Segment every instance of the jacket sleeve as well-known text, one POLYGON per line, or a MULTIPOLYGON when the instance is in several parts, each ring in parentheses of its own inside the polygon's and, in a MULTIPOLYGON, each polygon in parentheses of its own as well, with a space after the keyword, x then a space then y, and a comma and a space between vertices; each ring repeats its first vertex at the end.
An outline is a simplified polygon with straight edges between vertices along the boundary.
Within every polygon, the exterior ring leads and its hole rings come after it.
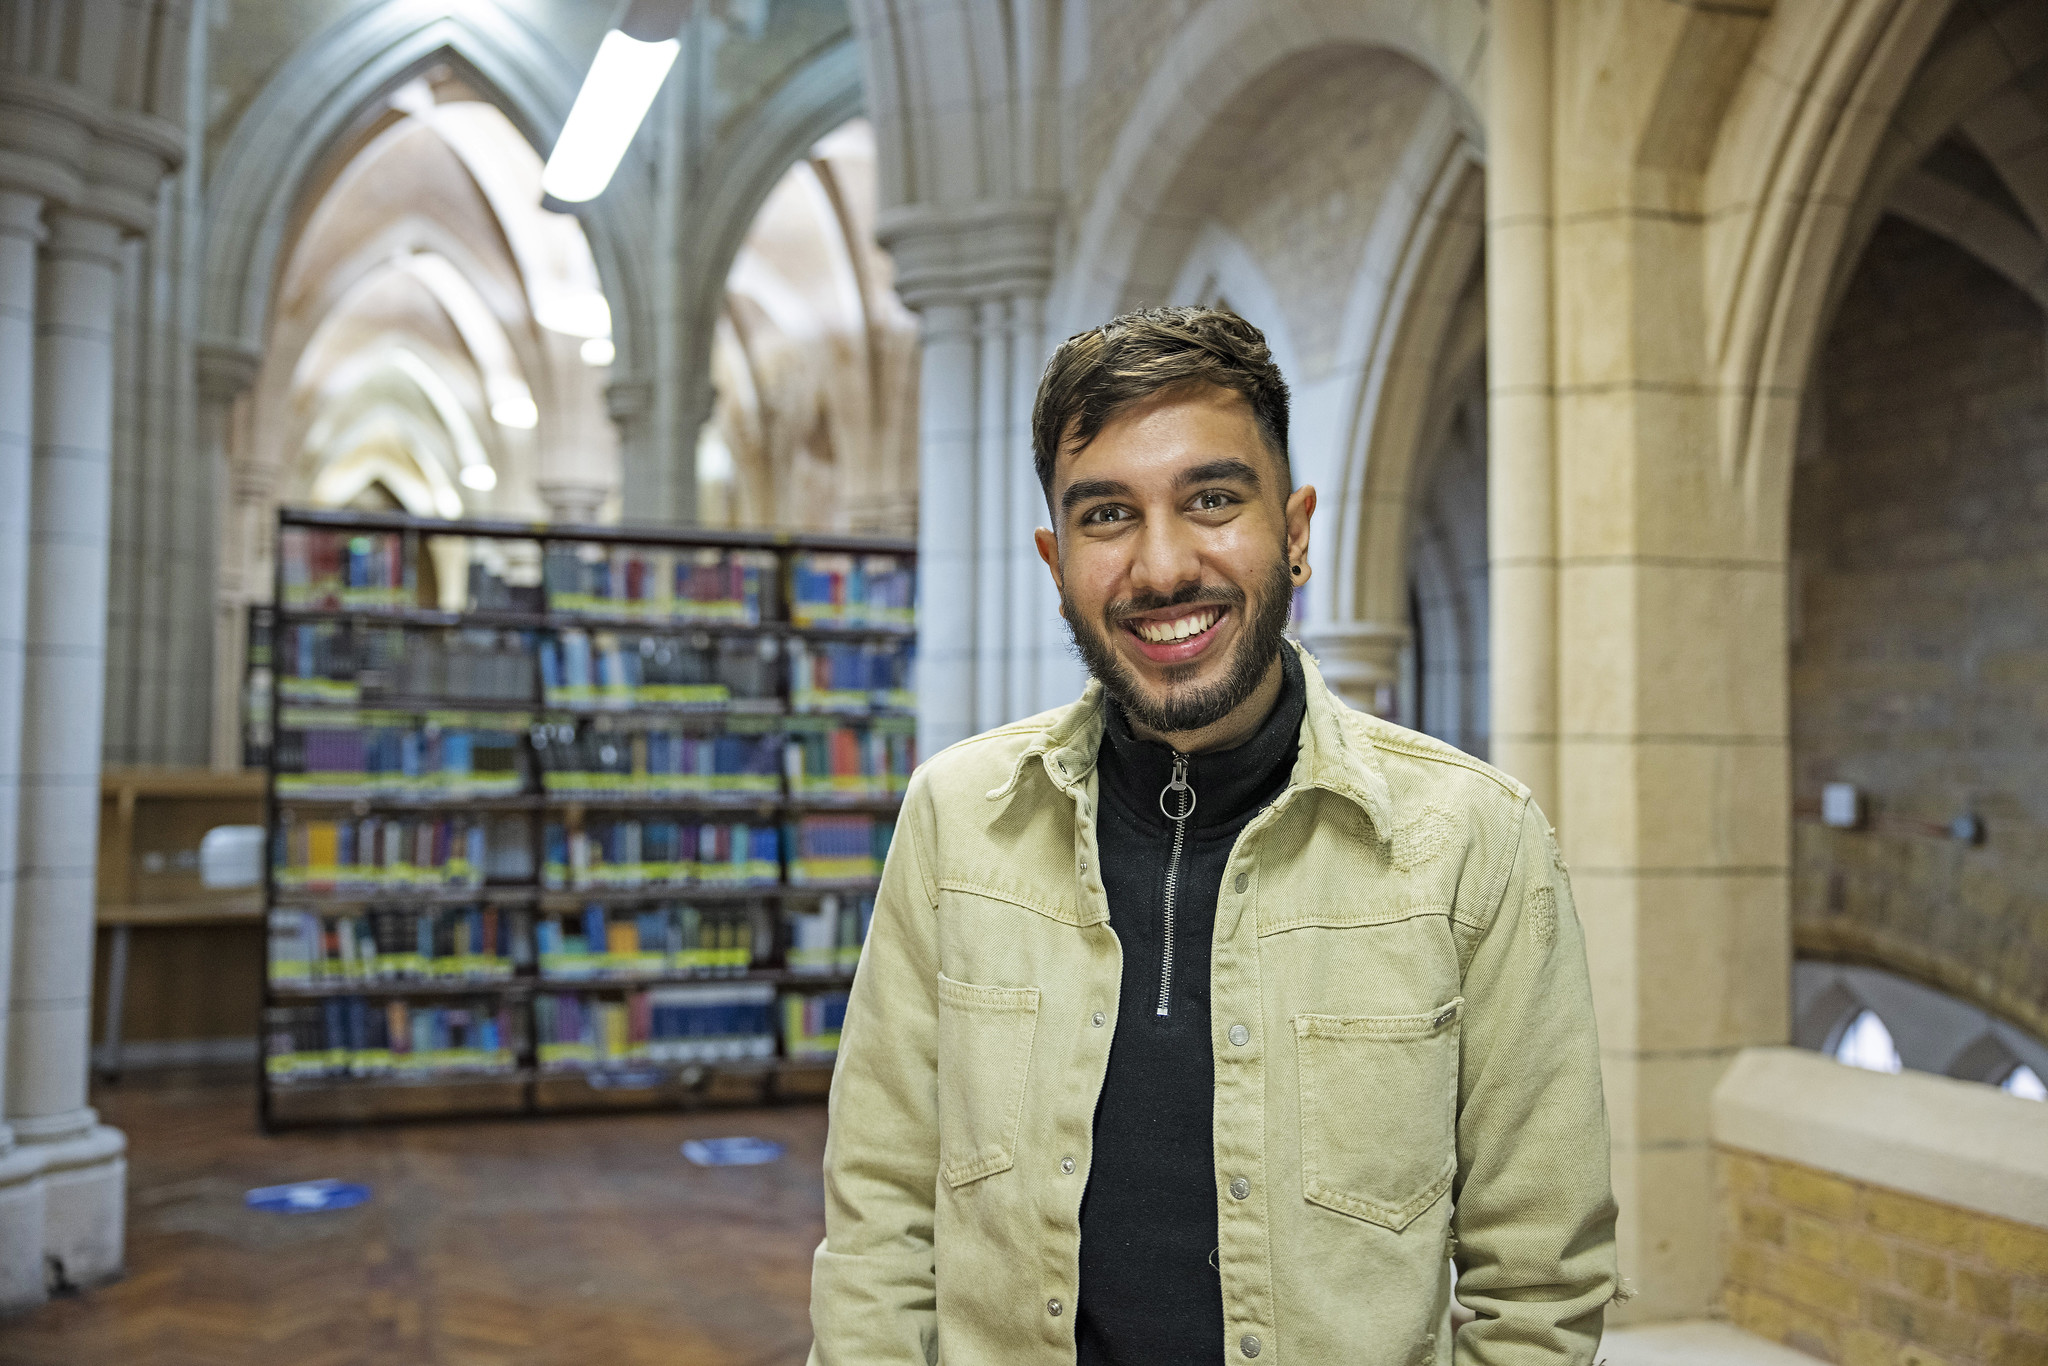
POLYGON ((1456 1366, 1530 1366, 1594 1362, 1608 1303, 1617 1287, 1608 1129, 1584 940, 1554 837, 1533 802, 1524 802, 1511 866, 1496 909, 1482 920, 1465 977, 1454 1220, 1459 1298, 1478 1318, 1457 1332, 1456 1366))
POLYGON ((923 855, 931 800, 919 776, 913 778, 887 858, 873 916, 845 1017, 830 1098, 824 1170, 826 1234, 814 1257, 811 1309, 814 1338, 810 1366, 875 1366, 937 1360, 933 1220, 938 1158, 936 1087, 936 895, 923 855))

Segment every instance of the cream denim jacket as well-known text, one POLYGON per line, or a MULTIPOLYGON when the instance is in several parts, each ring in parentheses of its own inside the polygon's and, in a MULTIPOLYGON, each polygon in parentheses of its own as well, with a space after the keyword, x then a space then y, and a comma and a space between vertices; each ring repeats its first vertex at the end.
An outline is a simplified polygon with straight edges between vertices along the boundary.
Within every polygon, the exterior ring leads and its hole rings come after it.
MULTIPOLYGON (((1607 1127, 1584 947, 1562 862, 1544 819, 1520 784, 1446 745, 1343 706, 1305 656, 1307 707, 1290 784, 1238 837, 1221 881, 1211 956, 1215 1182, 1225 1334, 1212 1361, 1263 1366, 1591 1363, 1616 1278, 1607 1127), (1451 1338, 1449 1258, 1458 1266, 1457 1295, 1478 1317, 1451 1338)), ((1120 948, 1097 865, 1097 753, 1104 700, 1093 683, 1078 703, 956 744, 919 767, 910 784, 852 994, 831 1094, 825 1164, 826 1236, 814 1259, 814 1365, 1073 1363, 1080 1204, 1090 1170, 1092 1121, 1119 1010, 1120 948)))

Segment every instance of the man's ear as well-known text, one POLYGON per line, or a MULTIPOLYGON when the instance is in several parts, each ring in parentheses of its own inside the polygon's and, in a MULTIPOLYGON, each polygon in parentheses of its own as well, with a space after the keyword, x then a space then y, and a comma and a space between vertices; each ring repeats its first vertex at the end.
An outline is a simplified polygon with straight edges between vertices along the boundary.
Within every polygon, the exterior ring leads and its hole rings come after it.
POLYGON ((1291 576, 1292 584, 1297 587, 1308 582, 1313 575, 1308 559, 1311 520, 1316 507, 1317 495, 1313 485, 1303 485, 1287 499, 1285 514, 1289 566, 1300 566, 1300 573, 1291 576))
POLYGON ((1059 563, 1057 540, 1054 532, 1049 529, 1042 527, 1035 530, 1033 536, 1035 548, 1049 570, 1055 587, 1061 598, 1060 614, 1064 617, 1064 587, 1059 563))

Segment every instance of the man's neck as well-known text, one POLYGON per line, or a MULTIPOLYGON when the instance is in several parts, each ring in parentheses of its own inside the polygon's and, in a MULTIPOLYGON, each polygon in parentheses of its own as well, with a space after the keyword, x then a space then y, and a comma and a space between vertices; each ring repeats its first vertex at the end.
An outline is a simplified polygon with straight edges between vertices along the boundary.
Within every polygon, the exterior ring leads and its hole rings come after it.
POLYGON ((1219 720, 1199 729, 1177 732, 1159 732, 1146 727, 1134 717, 1128 718, 1132 733, 1142 739, 1165 745, 1182 754, 1193 754, 1233 748, 1251 737, 1267 719, 1280 698, 1285 670, 1277 652, 1260 682, 1245 700, 1219 720))

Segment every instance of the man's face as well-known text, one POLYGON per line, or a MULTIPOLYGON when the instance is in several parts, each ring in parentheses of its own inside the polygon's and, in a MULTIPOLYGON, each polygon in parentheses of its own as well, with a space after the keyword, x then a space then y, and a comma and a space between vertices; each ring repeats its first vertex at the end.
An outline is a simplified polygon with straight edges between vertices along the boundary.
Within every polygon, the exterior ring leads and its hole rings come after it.
POLYGON ((1294 586, 1307 581, 1306 549, 1316 492, 1308 486, 1289 496, 1280 460, 1264 444, 1246 399, 1232 391, 1206 386, 1158 395, 1117 416, 1080 452, 1061 451, 1050 492, 1057 534, 1041 529, 1036 540, 1061 592, 1063 614, 1090 672, 1142 727, 1165 735, 1199 730, 1220 721, 1252 695, 1278 653, 1294 586))

